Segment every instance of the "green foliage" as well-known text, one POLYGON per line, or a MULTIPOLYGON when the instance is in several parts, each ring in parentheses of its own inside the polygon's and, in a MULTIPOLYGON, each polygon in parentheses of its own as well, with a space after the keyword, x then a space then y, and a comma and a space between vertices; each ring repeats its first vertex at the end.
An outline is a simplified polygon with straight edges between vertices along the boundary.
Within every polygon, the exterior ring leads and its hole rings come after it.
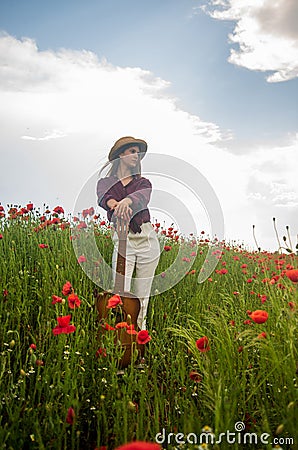
MULTIPOLYGON (((200 433, 207 424, 216 435, 227 430, 235 431, 235 422, 243 421, 247 429, 258 434, 269 433, 272 439, 282 430, 278 436, 294 438, 298 443, 297 426, 298 403, 297 390, 297 287, 282 272, 288 264, 298 268, 296 255, 274 255, 266 253, 251 253, 243 249, 225 246, 216 271, 202 284, 197 284, 197 277, 207 252, 207 243, 201 240, 190 272, 172 289, 151 298, 148 316, 148 329, 152 339, 146 346, 145 362, 136 361, 122 371, 116 366, 122 350, 115 345, 113 330, 99 333, 93 296, 94 284, 81 269, 73 250, 69 226, 61 229, 60 224, 40 227, 39 218, 31 214, 26 222, 20 218, 2 220, 0 246, 0 312, 1 316, 0 349, 0 442, 3 449, 93 449, 102 446, 112 449, 131 440, 155 441, 155 435, 165 429, 167 433, 200 433), (57 317, 70 314, 75 333, 55 335, 51 331, 57 324, 57 317), (79 308, 69 309, 67 297, 62 295, 62 286, 69 280, 82 303, 79 308), (249 318, 247 310, 265 309, 270 316, 265 323, 244 323, 249 318), (204 335, 208 338, 210 350, 201 353, 195 342, 204 335), (69 407, 74 409, 75 417, 72 425, 66 422, 69 407), (60 296, 65 302, 52 305, 52 295, 60 296), (264 278, 272 279, 276 274, 281 276, 275 283, 264 282, 264 278), (191 370, 199 375, 197 381, 190 377, 191 370), (223 274, 218 271, 224 267, 229 271, 223 274), (40 243, 48 245, 40 249, 40 243)), ((95 231, 97 244, 106 261, 110 264, 113 247, 109 227, 97 225, 95 231)), ((167 236, 163 244, 172 246, 172 250, 162 253, 156 274, 162 274, 177 255, 180 243, 167 236)), ((228 444, 222 443, 215 448, 231 448, 228 444)), ((234 443, 233 449, 244 448, 241 444, 234 443)), ((167 448, 179 448, 172 442, 167 448)), ((273 448, 268 444, 256 448, 273 448)), ((185 444, 183 448, 199 448, 185 444)))

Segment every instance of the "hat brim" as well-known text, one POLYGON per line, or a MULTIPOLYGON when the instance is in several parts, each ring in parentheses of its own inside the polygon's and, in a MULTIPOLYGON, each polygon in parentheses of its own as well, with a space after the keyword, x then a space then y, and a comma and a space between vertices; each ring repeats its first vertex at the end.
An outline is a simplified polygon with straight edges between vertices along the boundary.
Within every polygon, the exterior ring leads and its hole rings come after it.
POLYGON ((135 140, 128 141, 123 143, 122 145, 118 146, 115 144, 111 149, 108 156, 109 161, 112 161, 116 159, 125 149, 130 147, 133 146, 138 146, 140 150, 140 159, 143 159, 147 151, 147 143, 143 140, 137 139, 133 139, 135 140))

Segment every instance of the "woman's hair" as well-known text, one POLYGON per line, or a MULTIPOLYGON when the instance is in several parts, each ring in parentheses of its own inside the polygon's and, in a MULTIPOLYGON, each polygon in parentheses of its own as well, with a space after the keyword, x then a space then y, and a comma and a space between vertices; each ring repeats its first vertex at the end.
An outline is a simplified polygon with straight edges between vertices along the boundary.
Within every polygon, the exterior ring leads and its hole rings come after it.
MULTIPOLYGON (((120 162, 120 158, 119 157, 125 150, 131 146, 131 143, 130 145, 124 146, 121 148, 121 152, 115 159, 111 161, 107 161, 102 167, 100 170, 99 174, 99 178, 101 178, 101 176, 105 169, 109 166, 111 166, 105 176, 106 177, 117 175, 118 170, 120 162)), ((133 168, 131 172, 132 176, 139 177, 141 176, 141 163, 140 158, 139 158, 135 168, 133 168)))

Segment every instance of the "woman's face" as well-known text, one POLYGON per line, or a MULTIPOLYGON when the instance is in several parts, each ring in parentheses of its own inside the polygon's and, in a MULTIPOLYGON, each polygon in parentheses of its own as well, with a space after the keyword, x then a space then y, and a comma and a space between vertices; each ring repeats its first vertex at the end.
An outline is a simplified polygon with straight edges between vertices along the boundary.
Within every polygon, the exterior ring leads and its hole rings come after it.
POLYGON ((138 146, 132 146, 128 148, 118 156, 120 156, 120 163, 125 165, 127 168, 131 168, 131 169, 136 167, 138 163, 140 150, 138 146))

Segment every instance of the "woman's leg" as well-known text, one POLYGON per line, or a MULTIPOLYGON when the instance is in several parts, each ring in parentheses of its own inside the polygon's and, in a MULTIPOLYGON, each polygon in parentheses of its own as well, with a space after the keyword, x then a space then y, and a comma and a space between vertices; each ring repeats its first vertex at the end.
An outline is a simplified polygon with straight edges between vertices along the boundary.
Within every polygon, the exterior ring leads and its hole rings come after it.
POLYGON ((159 261, 160 253, 160 247, 158 239, 155 232, 152 227, 151 223, 146 223, 142 225, 142 231, 143 239, 140 237, 136 252, 136 277, 134 280, 134 292, 138 297, 141 303, 141 307, 138 319, 138 325, 140 329, 146 329, 146 318, 152 284, 155 271, 159 261))

